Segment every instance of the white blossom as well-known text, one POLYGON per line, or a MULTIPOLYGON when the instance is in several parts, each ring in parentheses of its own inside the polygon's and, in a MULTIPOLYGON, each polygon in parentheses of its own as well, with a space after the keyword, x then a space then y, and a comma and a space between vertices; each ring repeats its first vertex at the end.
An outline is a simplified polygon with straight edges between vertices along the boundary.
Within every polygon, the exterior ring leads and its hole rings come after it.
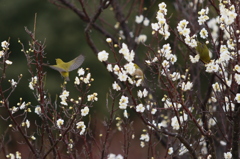
POLYGON ((162 127, 167 127, 168 125, 167 126, 167 121, 166 120, 162 120, 159 124, 158 122, 158 125, 157 125, 160 130, 161 128, 162 127))
POLYGON ((38 76, 33 76, 35 77, 32 77, 30 82, 29 83, 29 88, 32 90, 34 90, 35 85, 36 86, 38 78, 36 77, 38 76))
POLYGON ((25 123, 28 129, 30 126, 30 122, 27 118, 25 122, 25 123))
POLYGON ((17 107, 13 106, 11 111, 13 115, 15 113, 19 110, 19 107, 17 107))
POLYGON ((136 16, 135 21, 135 22, 139 24, 142 23, 142 22, 144 18, 144 16, 142 15, 138 15, 140 16, 136 16))
POLYGON ((240 66, 239 65, 235 65, 234 67, 234 71, 238 71, 236 72, 240 73, 240 66))
POLYGON ((129 73, 131 76, 135 71, 136 69, 134 63, 130 62, 126 64, 125 63, 124 67, 127 73, 129 73))
POLYGON ((67 106, 68 105, 66 101, 66 100, 69 95, 69 91, 66 90, 65 89, 59 97, 61 98, 61 103, 62 105, 66 105, 67 106))
POLYGON ((181 146, 179 150, 179 155, 181 156, 187 152, 188 152, 188 150, 182 143, 181 146))
POLYGON ((197 13, 201 16, 198 17, 198 21, 199 25, 203 25, 209 18, 207 15, 209 11, 209 9, 207 8, 205 9, 200 9, 202 10, 197 13))
POLYGON ((142 42, 143 43, 145 43, 146 39, 147 41, 147 36, 144 34, 143 34, 139 35, 139 36, 135 38, 135 42, 138 44, 142 42))
POLYGON ((125 53, 123 54, 125 59, 129 62, 132 62, 134 59, 135 53, 132 49, 131 52, 125 53))
POLYGON ((126 81, 128 77, 126 73, 127 72, 119 72, 118 77, 119 80, 122 81, 126 81))
POLYGON ((115 80, 114 83, 112 85, 113 89, 117 91, 121 90, 121 88, 116 82, 115 80))
POLYGON ((224 4, 220 3, 219 6, 221 18, 220 16, 219 20, 220 18, 220 22, 225 23, 227 25, 231 25, 235 20, 237 16, 237 13, 236 13, 234 5, 232 5, 227 8, 226 8, 224 4))
POLYGON ((13 81, 15 80, 13 79, 12 78, 10 82, 12 87, 16 87, 17 86, 17 82, 13 81))
POLYGON ((112 64, 108 64, 107 66, 107 70, 110 72, 112 72, 113 71, 112 64))
POLYGON ((123 159, 123 156, 120 154, 116 155, 112 153, 110 153, 109 155, 108 153, 107 159, 123 159))
POLYGON ((107 61, 108 59, 109 53, 108 53, 104 50, 98 53, 98 57, 99 61, 104 62, 102 61, 107 61))
POLYGON ((199 54, 197 54, 193 57, 192 55, 189 55, 190 61, 193 63, 197 63, 198 62, 200 58, 199 54))
POLYGON ((192 82, 188 81, 189 82, 184 83, 186 82, 183 82, 181 87, 183 91, 191 90, 193 86, 192 82))
POLYGON ((128 118, 129 115, 128 114, 126 109, 125 109, 123 114, 125 118, 128 118))
POLYGON ((25 109, 26 105, 25 102, 22 102, 22 103, 19 108, 21 109, 19 110, 25 109))
POLYGON ((158 24, 159 23, 151 23, 151 26, 154 31, 158 31, 160 27, 158 24))
POLYGON ((87 76, 83 78, 83 82, 86 84, 90 83, 91 79, 91 73, 89 73, 86 75, 87 76))
POLYGON ((149 20, 149 19, 145 17, 143 22, 144 26, 148 26, 150 21, 149 20))
POLYGON ((173 151, 173 147, 169 147, 171 148, 168 148, 168 154, 171 155, 172 155, 173 151))
POLYGON ((234 78, 238 85, 240 85, 240 74, 237 74, 237 72, 234 76, 234 78))
POLYGON ((174 130, 178 130, 180 127, 179 123, 176 116, 174 116, 171 120, 171 126, 172 126, 174 130))
POLYGON ((12 65, 13 62, 9 60, 7 60, 4 62, 8 65, 12 65))
POLYGON ((240 103, 240 93, 237 93, 235 99, 237 102, 238 103, 240 103))
POLYGON ((56 123, 58 128, 61 129, 61 127, 64 123, 64 120, 62 119, 58 119, 56 123))
POLYGON ((81 129, 80 133, 78 134, 83 135, 86 129, 86 127, 83 121, 79 121, 81 122, 76 123, 76 127, 77 129, 81 129))
POLYGON ((200 32, 200 36, 201 38, 206 39, 208 37, 208 33, 206 29, 204 27, 200 32))
POLYGON ((35 109, 35 113, 39 115, 41 114, 41 107, 40 106, 36 106, 35 109))
POLYGON ((143 113, 145 109, 146 108, 142 105, 144 104, 138 104, 136 107, 136 112, 138 112, 143 113))
POLYGON ((77 77, 75 77, 75 79, 74 84, 79 85, 80 85, 80 79, 77 77))
POLYGON ((98 101, 98 96, 97 98, 98 94, 99 93, 95 93, 91 94, 87 96, 88 100, 88 101, 95 102, 93 101, 98 101))
POLYGON ((122 109, 126 109, 129 101, 128 102, 128 97, 127 97, 123 95, 122 95, 119 102, 119 108, 122 109))
POLYGON ((78 69, 77 74, 78 72, 78 76, 81 76, 85 74, 85 70, 83 68, 79 68, 81 69, 78 69))
POLYGON ((214 84, 213 82, 212 87, 215 92, 221 92, 222 90, 222 86, 217 82, 215 83, 214 84))
POLYGON ((232 159, 232 153, 231 152, 228 152, 224 153, 224 159, 232 159))
POLYGON ((125 54, 129 54, 130 50, 129 52, 128 46, 124 43, 122 43, 122 47, 119 51, 119 53, 124 55, 125 54))
POLYGON ((4 52, 2 51, 0 51, 0 57, 1 59, 4 55, 4 52))
POLYGON ((85 108, 81 109, 81 115, 84 116, 88 115, 89 111, 89 108, 87 107, 83 107, 85 108))
POLYGON ((154 108, 152 109, 151 110, 151 114, 153 115, 158 111, 156 110, 158 109, 154 108))
POLYGON ((219 65, 217 63, 216 64, 214 60, 212 60, 207 64, 205 64, 206 70, 206 72, 211 73, 220 71, 219 70, 219 65))
POLYGON ((140 140, 147 142, 149 142, 150 138, 148 133, 144 134, 141 134, 140 140))
POLYGON ((181 20, 178 24, 177 29, 180 35, 184 34, 183 33, 183 31, 187 26, 189 22, 188 21, 184 19, 185 20, 181 20))
POLYGON ((218 60, 218 63, 226 62, 227 64, 231 58, 232 60, 232 58, 229 51, 228 50, 227 46, 225 45, 221 45, 220 50, 220 56, 218 60))
POLYGON ((107 38, 106 41, 106 42, 111 43, 112 41, 112 39, 111 38, 107 38))
POLYGON ((1 47, 4 49, 2 50, 8 49, 9 45, 10 45, 7 41, 3 41, 2 43, 1 41, 1 47))

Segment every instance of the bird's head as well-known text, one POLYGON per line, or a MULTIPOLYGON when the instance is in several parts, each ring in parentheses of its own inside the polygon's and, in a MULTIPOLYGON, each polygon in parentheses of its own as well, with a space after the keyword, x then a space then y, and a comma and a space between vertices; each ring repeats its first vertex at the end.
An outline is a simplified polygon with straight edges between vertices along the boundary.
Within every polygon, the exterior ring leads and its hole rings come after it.
POLYGON ((134 63, 135 70, 136 69, 140 69, 138 65, 134 63))
POLYGON ((56 64, 60 64, 64 62, 59 58, 56 59, 56 64))

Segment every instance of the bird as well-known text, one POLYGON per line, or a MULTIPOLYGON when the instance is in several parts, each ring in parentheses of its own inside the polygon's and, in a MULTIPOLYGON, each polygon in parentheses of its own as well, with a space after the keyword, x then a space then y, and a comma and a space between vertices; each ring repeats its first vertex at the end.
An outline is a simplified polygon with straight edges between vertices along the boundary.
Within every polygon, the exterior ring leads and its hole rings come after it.
POLYGON ((63 76, 66 81, 70 81, 69 76, 69 72, 74 70, 80 67, 82 64, 85 58, 83 55, 79 55, 79 56, 68 62, 64 62, 62 59, 58 58, 56 60, 56 65, 49 65, 49 67, 55 70, 59 71, 59 73, 63 76))
POLYGON ((200 57, 200 61, 201 59, 205 64, 210 62, 211 58, 210 57, 210 53, 208 48, 206 44, 200 43, 202 42, 197 41, 197 45, 196 48, 195 48, 200 57))
POLYGON ((135 70, 132 75, 134 78, 141 79, 143 80, 144 78, 144 74, 140 67, 135 63, 134 64, 135 70))

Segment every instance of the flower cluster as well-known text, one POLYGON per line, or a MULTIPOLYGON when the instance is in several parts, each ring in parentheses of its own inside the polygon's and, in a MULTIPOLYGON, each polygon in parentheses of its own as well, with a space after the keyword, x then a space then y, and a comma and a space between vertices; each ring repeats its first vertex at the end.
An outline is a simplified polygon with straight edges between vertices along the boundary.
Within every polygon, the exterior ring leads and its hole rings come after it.
POLYGON ((188 82, 185 83, 185 82, 182 83, 182 87, 181 85, 183 91, 191 90, 191 89, 193 86, 192 82, 188 81, 188 82))
POLYGON ((90 70, 87 68, 86 71, 82 68, 79 68, 78 71, 78 76, 75 77, 75 79, 74 84, 79 85, 80 85, 81 81, 85 84, 89 84, 90 87, 90 83, 95 80, 92 78, 91 77, 91 73, 90 72, 86 72, 90 70))
POLYGON ((194 35, 190 36, 191 30, 190 32, 190 28, 187 28, 187 26, 189 23, 188 21, 184 19, 185 20, 181 20, 178 24, 177 29, 180 35, 182 35, 184 38, 185 43, 192 48, 195 48, 197 46, 196 35, 194 35))
POLYGON ((166 41, 169 37, 170 36, 169 27, 168 25, 165 17, 167 14, 166 4, 163 2, 158 5, 159 9, 159 12, 158 10, 156 18, 158 22, 156 23, 152 23, 151 26, 154 31, 156 31, 163 36, 164 36, 164 37, 166 41))
POLYGON ((160 50, 158 50, 158 54, 151 60, 146 60, 146 63, 150 65, 151 64, 158 62, 161 63, 162 67, 161 71, 161 75, 171 77, 169 78, 173 81, 177 81, 176 80, 180 79, 180 73, 175 71, 176 72, 172 72, 170 69, 170 67, 174 65, 177 61, 177 57, 176 55, 172 53, 172 50, 170 44, 164 44, 160 50))
POLYGON ((135 42, 138 44, 142 42, 143 43, 147 40, 147 36, 144 34, 143 34, 139 35, 139 36, 135 38, 135 42))
MULTIPOLYGON (((7 54, 8 52, 10 43, 6 42, 8 41, 5 41, 1 42, 2 51, 1 49, 0 53, 0 58, 1 58, 7 54)), ((8 65, 12 65, 13 62, 7 59, 4 59, 4 62, 8 65)))
POLYGON ((147 97, 148 93, 148 91, 146 89, 146 88, 142 91, 140 90, 139 89, 137 94, 139 98, 142 98, 147 97))
MULTIPOLYGON (((130 51, 125 43, 122 43, 122 46, 119 51, 119 54, 123 55, 124 58, 127 62, 123 67, 118 64, 116 64, 114 65, 109 63, 107 66, 107 70, 110 72, 112 72, 116 75, 117 75, 119 81, 124 82, 128 82, 133 85, 140 86, 142 82, 143 76, 142 70, 134 63, 133 62, 135 56, 135 52, 132 50, 130 51)), ((109 53, 106 52, 106 51, 102 51, 98 53, 98 57, 99 61, 107 61, 109 53)), ((118 91, 121 89, 119 85, 115 82, 114 81, 113 88, 113 89, 118 91)))
POLYGON ((81 109, 81 115, 84 116, 88 115, 89 111, 89 108, 87 107, 83 107, 85 108, 81 109))
POLYGON ((123 156, 120 154, 116 155, 112 153, 110 153, 109 155, 108 153, 107 159, 123 159, 123 156))
POLYGON ((18 151, 17 150, 15 154, 11 153, 10 152, 7 156, 6 154, 6 158, 15 159, 16 158, 17 159, 21 159, 22 157, 20 152, 18 151))
POLYGON ((188 152, 188 149, 183 145, 185 144, 181 144, 180 146, 179 153, 180 157, 181 156, 187 152, 188 152))
POLYGON ((24 100, 23 102, 21 97, 20 99, 20 102, 17 103, 17 107, 15 106, 14 105, 11 109, 12 114, 16 113, 18 110, 23 110, 27 112, 31 112, 31 109, 27 107, 31 104, 31 102, 27 102, 27 104, 24 100))
POLYGON ((175 116, 171 119, 171 125, 174 130, 179 130, 181 126, 181 124, 185 121, 187 121, 188 117, 187 113, 186 115, 185 113, 184 115, 179 117, 175 116))
POLYGON ((114 83, 112 85, 113 89, 117 91, 120 91, 121 89, 121 88, 118 84, 118 82, 117 84, 115 80, 114 83))
POLYGON ((81 122, 76 123, 76 127, 77 129, 81 129, 80 133, 78 134, 83 135, 86 129, 86 127, 83 121, 79 121, 81 122))
POLYGON ((61 129, 61 127, 64 123, 64 120, 62 119, 58 119, 56 122, 58 128, 61 129))
POLYGON ((35 77, 32 77, 30 82, 29 83, 29 88, 32 90, 34 90, 35 85, 36 87, 37 81, 37 76, 33 76, 35 77))
POLYGON ((69 95, 69 91, 65 90, 64 89, 62 93, 59 97, 61 98, 61 104, 67 106, 68 104, 66 101, 69 95))
POLYGON ((17 87, 17 83, 18 84, 14 79, 8 81, 10 82, 12 87, 17 87))
POLYGON ((10 43, 6 42, 8 41, 3 41, 2 43, 1 41, 1 46, 3 50, 8 50, 9 48, 10 43))
POLYGON ((135 22, 138 24, 143 23, 144 26, 148 26, 150 21, 149 20, 148 18, 143 16, 144 15, 140 15, 135 17, 135 22))
POLYGON ((95 93, 92 93, 94 94, 91 94, 87 96, 88 100, 88 101, 95 102, 93 101, 98 101, 97 95, 99 94, 95 93))
POLYGON ((35 109, 35 113, 39 115, 41 114, 41 107, 40 106, 36 106, 35 109))
POLYGON ((144 133, 146 134, 141 134, 140 141, 141 141, 140 146, 143 147, 145 146, 145 142, 149 142, 150 138, 148 133, 144 133))
POLYGON ((171 101, 170 97, 169 99, 167 95, 163 95, 165 96, 162 98, 162 100, 164 103, 164 108, 178 109, 182 108, 182 105, 179 103, 172 101, 171 101))
POLYGON ((228 6, 228 9, 226 6, 230 4, 228 4, 220 3, 219 6, 220 11, 220 15, 221 15, 219 19, 221 24, 220 28, 223 29, 224 27, 225 29, 224 24, 229 25, 230 25, 234 22, 236 17, 237 17, 237 15, 234 5, 228 6))
POLYGON ((128 105, 128 101, 129 103, 128 99, 129 98, 123 95, 122 97, 121 95, 121 98, 119 102, 119 108, 122 109, 126 109, 128 105))
POLYGON ((20 125, 25 126, 28 128, 30 127, 30 122, 27 118, 25 122, 21 122, 23 123, 20 125))
POLYGON ((209 12, 209 8, 205 8, 207 9, 200 9, 202 10, 197 13, 201 16, 198 17, 198 21, 199 25, 203 25, 208 19, 209 21, 209 17, 207 15, 209 12))

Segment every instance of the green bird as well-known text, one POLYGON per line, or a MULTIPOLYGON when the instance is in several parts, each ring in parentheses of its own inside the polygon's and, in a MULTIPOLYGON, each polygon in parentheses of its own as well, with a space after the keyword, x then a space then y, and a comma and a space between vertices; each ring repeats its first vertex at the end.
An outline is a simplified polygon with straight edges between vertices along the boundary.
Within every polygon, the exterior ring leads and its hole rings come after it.
POLYGON ((144 74, 140 67, 136 64, 134 63, 135 70, 133 74, 131 75, 135 78, 144 80, 144 74))
POLYGON ((49 67, 56 70, 60 72, 60 73, 64 78, 67 81, 71 80, 69 78, 69 72, 74 70, 80 67, 82 64, 84 60, 85 59, 83 55, 79 55, 79 56, 68 62, 65 62, 63 61, 59 58, 56 59, 56 65, 49 65, 49 67))
POLYGON ((209 50, 206 44, 204 44, 198 41, 197 44, 196 48, 195 48, 200 57, 200 61, 201 59, 205 64, 210 62, 211 59, 210 56, 209 50))

